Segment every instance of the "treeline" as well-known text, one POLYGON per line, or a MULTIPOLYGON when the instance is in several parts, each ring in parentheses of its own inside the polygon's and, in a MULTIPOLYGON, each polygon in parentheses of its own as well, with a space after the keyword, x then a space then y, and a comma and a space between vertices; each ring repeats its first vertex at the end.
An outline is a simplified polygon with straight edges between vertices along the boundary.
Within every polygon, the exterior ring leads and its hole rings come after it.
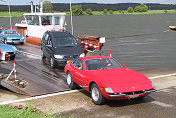
MULTIPOLYGON (((129 7, 133 7, 131 8, 135 9, 135 7, 141 5, 137 3, 127 3, 111 4, 105 4, 89 3, 76 3, 78 4, 73 4, 73 6, 76 5, 81 5, 83 10, 83 11, 87 11, 86 10, 91 8, 94 11, 103 11, 104 9, 115 11, 123 10, 127 10, 129 7)), ((146 4, 150 10, 165 10, 176 9, 176 5, 168 4, 146 4)), ((59 3, 54 3, 52 4, 53 6, 53 10, 56 11, 69 11, 69 4, 59 3)), ((30 5, 12 5, 11 7, 11 11, 20 11, 29 12, 30 10, 30 5)), ((8 6, 6 5, 0 5, 0 11, 3 12, 8 11, 8 6)))

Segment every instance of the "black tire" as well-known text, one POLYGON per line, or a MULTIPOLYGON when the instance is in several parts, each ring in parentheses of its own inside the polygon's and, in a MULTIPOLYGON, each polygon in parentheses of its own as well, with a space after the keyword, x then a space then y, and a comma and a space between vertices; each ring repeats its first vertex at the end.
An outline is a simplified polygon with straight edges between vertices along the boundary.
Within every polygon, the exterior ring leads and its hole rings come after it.
POLYGON ((53 68, 54 70, 55 66, 55 62, 53 58, 51 56, 50 60, 50 64, 51 68, 53 68))
POLYGON ((46 59, 46 57, 43 52, 43 49, 42 51, 42 59, 46 59))
POLYGON ((4 40, 4 44, 7 44, 7 40, 5 38, 4 40))
POLYGON ((70 89, 76 89, 76 84, 73 82, 72 77, 69 71, 67 74, 67 83, 70 89))
POLYGON ((24 43, 25 42, 20 42, 20 45, 23 45, 24 43))
POLYGON ((93 103, 97 105, 101 105, 105 103, 105 99, 102 95, 97 85, 94 83, 91 87, 91 95, 93 103))

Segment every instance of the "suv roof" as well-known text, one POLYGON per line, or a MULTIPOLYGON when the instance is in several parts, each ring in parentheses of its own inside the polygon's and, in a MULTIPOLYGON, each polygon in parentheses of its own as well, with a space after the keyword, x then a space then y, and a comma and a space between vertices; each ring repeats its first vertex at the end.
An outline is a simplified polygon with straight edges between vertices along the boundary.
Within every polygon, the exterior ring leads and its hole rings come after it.
POLYGON ((52 37, 65 36, 74 36, 67 31, 48 31, 50 35, 51 33, 52 37))

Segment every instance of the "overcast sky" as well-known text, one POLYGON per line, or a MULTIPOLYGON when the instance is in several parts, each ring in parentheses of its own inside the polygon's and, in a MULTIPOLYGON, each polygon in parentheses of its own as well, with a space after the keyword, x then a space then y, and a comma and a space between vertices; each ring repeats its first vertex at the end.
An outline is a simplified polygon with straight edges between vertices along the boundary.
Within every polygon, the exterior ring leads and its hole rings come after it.
MULTIPOLYGON (((73 3, 83 3, 81 2, 86 3, 154 3, 169 4, 176 4, 176 0, 72 0, 73 3)), ((30 3, 30 1, 34 1, 36 0, 9 0, 10 1, 10 4, 15 5, 29 5, 30 3)), ((67 3, 71 0, 49 0, 53 3, 67 3)), ((0 2, 0 4, 8 4, 8 2, 0 2)), ((41 0, 37 0, 36 1, 40 1, 41 0)), ((5 0, 7 1, 9 1, 7 0, 5 0)), ((3 0, 0 0, 1 1, 3 0)))

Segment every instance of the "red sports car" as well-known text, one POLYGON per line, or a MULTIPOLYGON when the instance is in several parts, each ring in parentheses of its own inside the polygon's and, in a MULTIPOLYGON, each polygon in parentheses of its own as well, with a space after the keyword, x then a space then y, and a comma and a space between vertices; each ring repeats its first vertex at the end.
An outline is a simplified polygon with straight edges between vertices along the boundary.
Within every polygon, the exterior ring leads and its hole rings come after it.
POLYGON ((111 57, 107 56, 89 56, 91 57, 87 57, 79 58, 66 65, 64 70, 67 75, 67 81, 68 85, 71 89, 75 89, 77 85, 78 85, 91 93, 92 101, 96 104, 102 104, 104 103, 106 99, 114 100, 127 99, 142 97, 143 97, 151 93, 156 91, 156 90, 152 83, 147 77, 140 73, 133 70, 131 70, 125 67, 125 63, 123 67, 118 61, 111 57))

